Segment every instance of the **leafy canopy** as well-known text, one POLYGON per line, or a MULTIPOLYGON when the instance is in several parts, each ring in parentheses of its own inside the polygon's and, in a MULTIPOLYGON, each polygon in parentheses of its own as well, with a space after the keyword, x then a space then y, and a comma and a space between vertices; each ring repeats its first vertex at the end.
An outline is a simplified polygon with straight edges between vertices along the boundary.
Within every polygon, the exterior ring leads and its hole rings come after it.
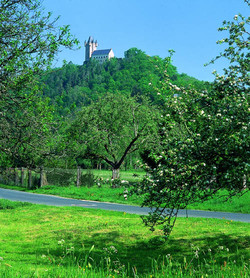
POLYGON ((77 41, 70 34, 68 26, 60 27, 56 26, 57 19, 52 19, 51 13, 44 14, 39 0, 0 0, 0 112, 1 119, 0 128, 0 145, 1 165, 30 165, 38 161, 39 153, 47 153, 47 146, 49 130, 52 124, 52 116, 46 100, 39 97, 40 89, 37 78, 39 73, 50 66, 61 46, 72 47, 77 41))
POLYGON ((100 98, 99 101, 95 102, 88 106, 83 108, 78 114, 69 131, 69 137, 71 142, 74 142, 75 146, 75 151, 79 156, 93 158, 97 158, 103 160, 111 166, 113 170, 113 178, 119 178, 115 175, 114 170, 119 170, 127 155, 136 151, 144 147, 152 141, 153 134, 155 133, 156 126, 155 119, 157 114, 152 107, 149 107, 147 102, 141 98, 139 100, 131 97, 127 97, 120 94, 107 94, 104 98, 100 98))

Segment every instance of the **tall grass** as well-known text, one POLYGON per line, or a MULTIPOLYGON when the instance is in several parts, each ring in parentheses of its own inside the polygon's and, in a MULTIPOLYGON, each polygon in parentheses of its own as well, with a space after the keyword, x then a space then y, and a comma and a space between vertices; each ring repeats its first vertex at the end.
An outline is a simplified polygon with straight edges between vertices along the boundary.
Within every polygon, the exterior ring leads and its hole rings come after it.
POLYGON ((90 277, 94 278, 105 277, 110 277, 115 278, 121 277, 126 278, 130 277, 153 278, 164 278, 168 277, 172 278, 185 277, 192 277, 235 278, 241 277, 248 278, 249 276, 249 268, 243 260, 241 266, 235 264, 234 262, 226 261, 220 266, 210 264, 205 261, 199 263, 198 267, 194 267, 191 262, 186 261, 184 256, 183 263, 176 263, 166 256, 163 260, 152 260, 151 265, 151 273, 139 273, 135 266, 129 268, 123 265, 119 266, 116 262, 111 261, 110 258, 105 258, 98 262, 99 266, 95 266, 95 262, 83 264, 79 263, 74 257, 71 262, 70 262, 64 266, 59 264, 51 264, 50 268, 44 269, 39 268, 30 271, 25 268, 21 268, 18 270, 9 266, 0 267, 0 274, 2 278, 21 277, 19 278, 31 277, 44 278, 42 277, 67 278, 90 277))
MULTIPOLYGON (((53 207, 15 203, 8 208, 0 210, 0 241, 1 245, 0 254, 0 277, 112 277, 224 277, 249 277, 248 263, 249 249, 248 245, 250 233, 248 223, 241 223, 224 220, 206 219, 178 219, 174 231, 170 238, 166 240, 161 235, 159 229, 153 233, 143 226, 139 216, 123 213, 79 208, 53 207)), ((0 199, 0 204, 5 202, 0 199)))

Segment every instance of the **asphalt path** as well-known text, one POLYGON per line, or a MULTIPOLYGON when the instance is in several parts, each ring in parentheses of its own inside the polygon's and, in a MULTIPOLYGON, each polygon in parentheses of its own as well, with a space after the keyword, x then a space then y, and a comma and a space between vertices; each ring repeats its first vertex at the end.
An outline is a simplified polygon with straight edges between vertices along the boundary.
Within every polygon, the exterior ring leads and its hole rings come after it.
MULTIPOLYGON (((7 199, 12 201, 16 201, 27 202, 35 204, 40 204, 54 206, 73 206, 87 208, 100 209, 123 212, 141 215, 145 215, 152 210, 146 207, 141 207, 121 204, 102 202, 93 201, 81 200, 66 198, 55 196, 42 194, 38 194, 25 192, 0 188, 0 199, 7 199)), ((250 223, 250 214, 235 213, 221 212, 205 211, 197 210, 180 210, 178 213, 178 217, 193 217, 210 218, 225 219, 235 221, 245 222, 250 223)))

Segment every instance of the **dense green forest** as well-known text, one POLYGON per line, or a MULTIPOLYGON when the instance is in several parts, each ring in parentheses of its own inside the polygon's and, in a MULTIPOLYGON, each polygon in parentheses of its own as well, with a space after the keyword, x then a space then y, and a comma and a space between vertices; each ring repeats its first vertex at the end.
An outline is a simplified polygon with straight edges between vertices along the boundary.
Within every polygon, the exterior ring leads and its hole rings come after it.
POLYGON ((160 104, 162 98, 158 96, 160 91, 167 95, 169 91, 164 88, 165 81, 169 78, 172 84, 184 87, 194 87, 201 90, 209 88, 209 83, 198 80, 183 73, 179 74, 176 67, 170 63, 168 58, 164 59, 157 56, 152 57, 147 55, 142 51, 136 48, 132 48, 125 52, 124 58, 114 58, 102 64, 94 60, 86 62, 82 65, 76 65, 71 62, 65 64, 60 68, 56 68, 46 72, 41 79, 44 85, 43 94, 51 99, 51 101, 56 108, 59 114, 64 115, 79 109, 83 106, 89 105, 91 101, 95 101, 99 98, 103 97, 108 93, 114 94, 119 93, 128 96, 136 96, 141 95, 149 97, 154 104, 160 104))
MULTIPOLYGON (((40 80, 43 94, 49 101, 55 112, 54 119, 62 125, 58 130, 59 134, 55 152, 61 155, 64 151, 63 160, 54 159, 46 164, 52 167, 73 167, 77 164, 84 168, 88 167, 92 168, 99 166, 109 169, 111 164, 114 172, 115 166, 124 169, 132 169, 136 166, 136 162, 140 158, 140 154, 146 146, 157 140, 155 136, 147 136, 147 141, 143 130, 152 129, 152 124, 156 125, 159 117, 159 112, 163 108, 167 98, 174 94, 169 83, 184 88, 194 88, 201 91, 208 90, 211 85, 207 82, 200 81, 183 73, 179 74, 176 67, 171 62, 171 51, 169 57, 163 59, 157 56, 152 57, 137 48, 132 48, 124 53, 124 58, 114 58, 101 64, 95 60, 90 60, 82 65, 76 65, 71 62, 65 62, 61 68, 55 68, 44 72, 40 80), (145 112, 146 107, 151 107, 152 116, 145 112), (137 130, 135 131, 133 121, 137 121, 137 130), (139 108, 135 110, 137 103, 144 104, 139 108), (66 160, 66 164, 59 162, 66 160), (71 130, 73 124, 75 131, 71 130), (125 125, 119 125, 122 121, 125 125), (147 123, 143 124, 145 118, 147 123)), ((154 127, 150 134, 158 134, 154 127)))

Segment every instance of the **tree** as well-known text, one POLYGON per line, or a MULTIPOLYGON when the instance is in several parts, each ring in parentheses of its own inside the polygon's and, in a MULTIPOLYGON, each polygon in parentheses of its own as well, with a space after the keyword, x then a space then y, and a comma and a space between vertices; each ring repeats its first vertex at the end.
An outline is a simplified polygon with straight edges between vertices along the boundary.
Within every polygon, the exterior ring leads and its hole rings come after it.
POLYGON ((8 93, 9 88, 19 89, 20 87, 27 86, 33 79, 34 74, 39 73, 41 69, 45 69, 50 66, 61 46, 71 47, 78 41, 71 37, 68 26, 58 28, 56 25, 58 18, 51 20, 52 14, 44 15, 41 6, 40 1, 36 0, 1 0, 0 5, 0 53, 0 64, 1 68, 0 77, 0 90, 1 96, 8 93))
POLYGON ((59 27, 56 26, 57 19, 52 19, 52 13, 44 14, 39 0, 0 0, 0 104, 1 118, 0 141, 0 154, 8 158, 9 163, 14 163, 14 161, 25 161, 29 160, 26 150, 31 148, 36 149, 40 140, 40 146, 47 140, 41 140, 47 132, 50 125, 51 117, 47 103, 38 96, 41 91, 37 78, 39 74, 50 66, 61 46, 72 47, 77 41, 70 35, 69 26, 59 27))
POLYGON ((70 141, 76 144, 74 148, 80 157, 84 157, 95 158, 103 160, 111 166, 113 171, 112 178, 114 179, 119 178, 119 170, 127 155, 143 147, 147 146, 152 138, 156 128, 154 120, 156 114, 153 108, 148 106, 143 99, 140 99, 138 103, 134 98, 125 96, 118 94, 114 95, 108 94, 102 99, 100 99, 96 102, 85 108, 77 115, 76 119, 72 124, 68 132, 70 141))
POLYGON ((159 152, 153 150, 145 157, 147 170, 149 174, 144 181, 136 190, 137 194, 144 197, 143 206, 148 206, 155 209, 147 216, 143 217, 144 222, 153 230, 156 225, 160 225, 165 235, 169 235, 173 228, 179 209, 183 209, 195 202, 202 202, 214 196, 217 191, 224 189, 228 192, 227 198, 236 195, 244 194, 249 188, 249 79, 248 75, 249 69, 249 33, 247 29, 250 19, 239 15, 234 17, 234 22, 224 22, 223 27, 218 30, 229 30, 229 37, 219 42, 228 44, 227 48, 216 59, 223 57, 227 58, 230 63, 223 76, 216 75, 216 79, 210 91, 198 91, 194 89, 187 90, 168 83, 173 93, 179 96, 168 99, 165 105, 165 112, 160 123, 161 147, 159 152))
POLYGON ((12 106, 6 110, 4 106, 1 110, 4 116, 1 118, 0 125, 0 141, 1 145, 0 149, 0 153, 4 154, 6 158, 5 161, 1 161, 1 166, 26 167, 35 167, 42 164, 50 153, 54 137, 52 133, 53 128, 55 128, 55 124, 53 121, 53 115, 52 110, 44 100, 36 96, 28 96, 19 103, 13 102, 12 106))

